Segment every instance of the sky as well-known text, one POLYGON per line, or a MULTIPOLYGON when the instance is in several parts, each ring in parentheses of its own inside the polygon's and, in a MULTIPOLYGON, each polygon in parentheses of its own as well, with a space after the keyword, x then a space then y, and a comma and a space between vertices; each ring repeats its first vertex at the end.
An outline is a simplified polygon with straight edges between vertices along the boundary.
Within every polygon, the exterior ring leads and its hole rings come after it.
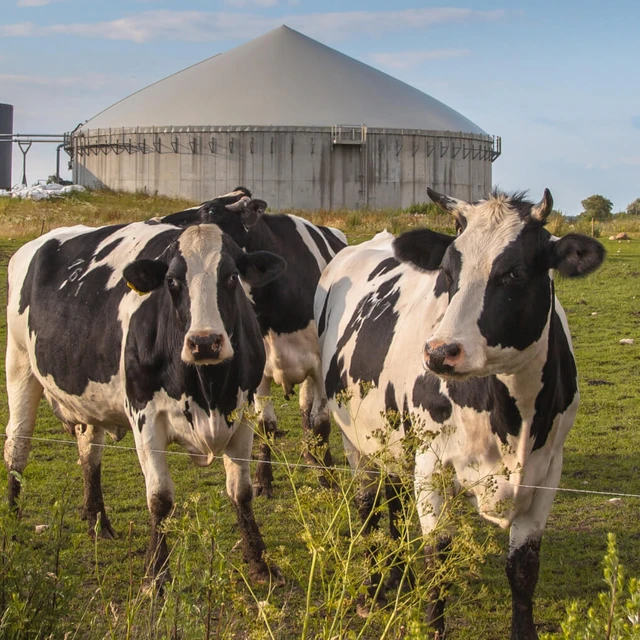
MULTIPOLYGON (((636 0, 564 0, 442 1, 396 0, 393 4, 379 0, 139 0, 0 0, 0 103, 14 104, 14 133, 64 133, 129 94, 201 60, 227 50, 284 24, 420 89, 463 114, 487 132, 502 137, 502 156, 493 163, 493 183, 506 190, 527 189, 538 200, 546 186, 552 190, 556 208, 571 216, 581 213, 581 200, 598 192, 613 201, 613 211, 621 211, 640 195, 640 3, 636 0)), ((27 177, 30 184, 55 172, 55 145, 34 145, 28 154, 27 177)), ((16 147, 13 156, 13 183, 21 181, 23 158, 16 147)))

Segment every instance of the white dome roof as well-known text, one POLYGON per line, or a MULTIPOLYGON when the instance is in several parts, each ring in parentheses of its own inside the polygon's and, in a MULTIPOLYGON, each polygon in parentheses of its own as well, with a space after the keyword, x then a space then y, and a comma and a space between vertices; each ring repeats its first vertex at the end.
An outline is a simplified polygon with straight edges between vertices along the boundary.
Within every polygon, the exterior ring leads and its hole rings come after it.
POLYGON ((81 129, 165 126, 329 126, 339 124, 364 124, 371 128, 435 130, 485 134, 477 125, 436 99, 384 73, 324 45, 284 25, 243 45, 212 57, 153 84, 112 105, 85 123, 81 129))

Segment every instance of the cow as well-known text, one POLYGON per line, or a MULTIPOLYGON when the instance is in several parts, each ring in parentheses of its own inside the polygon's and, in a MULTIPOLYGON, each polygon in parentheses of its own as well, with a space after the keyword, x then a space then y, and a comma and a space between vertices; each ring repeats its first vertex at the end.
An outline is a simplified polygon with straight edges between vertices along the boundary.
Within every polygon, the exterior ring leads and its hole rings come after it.
MULTIPOLYGON (((182 226, 209 223, 216 223, 245 251, 267 250, 283 257, 288 266, 284 274, 267 285, 250 291, 265 342, 267 356, 264 374, 256 395, 256 407, 259 419, 258 424, 265 436, 260 444, 254 486, 256 495, 273 496, 270 439, 277 431, 277 420, 270 397, 272 381, 281 386, 287 398, 296 384, 302 384, 299 399, 303 430, 312 436, 312 451, 304 450, 307 463, 325 468, 334 465, 328 445, 330 419, 322 376, 316 327, 313 317, 313 298, 321 272, 337 253, 347 245, 346 236, 337 229, 315 225, 305 219, 289 214, 264 214, 267 205, 263 200, 251 199, 251 192, 244 187, 237 187, 234 191, 196 207, 160 218, 161 222, 182 226)), ((331 483, 321 474, 320 482, 324 487, 331 483)))
POLYGON ((77 437, 85 486, 85 517, 108 537, 114 533, 104 508, 100 478, 100 463, 105 431, 120 440, 131 429, 144 478, 151 525, 148 560, 150 578, 161 585, 168 577, 166 539, 159 525, 170 514, 174 503, 174 487, 167 464, 166 447, 174 441, 182 445, 197 465, 206 466, 222 454, 226 475, 226 490, 237 513, 243 555, 253 579, 264 582, 279 573, 264 561, 265 546, 252 509, 253 492, 249 466, 253 431, 243 409, 252 400, 264 371, 265 351, 258 321, 242 285, 265 286, 286 269, 282 258, 268 252, 245 253, 214 224, 196 225, 183 229, 153 221, 94 228, 79 226, 54 230, 21 247, 9 261, 9 281, 6 374, 10 414, 4 451, 10 505, 15 507, 20 489, 19 476, 26 466, 40 398, 44 394, 55 414, 77 437))
MULTIPOLYGON (((511 639, 526 640, 538 637, 533 619, 533 595, 538 576, 540 542, 561 475, 564 440, 574 421, 579 401, 576 366, 565 314, 554 292, 554 272, 573 278, 593 272, 603 261, 604 249, 598 241, 578 234, 554 237, 544 227, 554 202, 548 189, 539 203, 533 204, 524 195, 495 192, 483 200, 472 204, 427 190, 432 200, 454 217, 461 232, 456 237, 419 228, 396 237, 384 232, 361 245, 345 249, 330 263, 320 280, 314 304, 327 394, 352 467, 370 469, 384 445, 392 459, 401 456, 408 437, 417 439, 413 480, 421 529, 425 536, 433 531, 449 496, 468 495, 483 517, 511 531, 506 571, 512 594, 511 639), (447 469, 453 474, 453 485, 447 494, 436 487, 437 472, 447 469)), ((437 638, 444 636, 444 600, 435 594, 425 615, 437 638)), ((436 562, 448 545, 446 534, 429 548, 430 562, 436 562)), ((376 500, 364 486, 364 517, 370 517, 376 500)))

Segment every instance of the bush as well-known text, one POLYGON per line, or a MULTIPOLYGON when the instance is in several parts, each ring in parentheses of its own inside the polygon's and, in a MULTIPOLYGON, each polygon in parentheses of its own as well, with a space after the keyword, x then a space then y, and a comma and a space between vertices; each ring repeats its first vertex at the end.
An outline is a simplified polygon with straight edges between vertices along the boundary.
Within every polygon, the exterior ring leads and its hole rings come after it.
POLYGON ((599 594, 597 603, 585 613, 575 601, 568 607, 565 620, 561 623, 562 633, 544 635, 542 640, 640 640, 640 583, 636 578, 626 579, 623 566, 619 560, 616 539, 614 533, 608 533, 607 554, 604 558, 604 581, 609 589, 599 594))

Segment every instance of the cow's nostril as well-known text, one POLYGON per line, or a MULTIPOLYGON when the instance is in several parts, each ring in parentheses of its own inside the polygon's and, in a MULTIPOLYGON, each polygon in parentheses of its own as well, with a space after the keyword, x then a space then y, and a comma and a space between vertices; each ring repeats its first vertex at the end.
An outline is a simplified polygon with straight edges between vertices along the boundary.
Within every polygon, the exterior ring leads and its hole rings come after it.
POLYGON ((456 343, 452 343, 444 346, 444 351, 447 356, 453 358, 457 357, 461 351, 460 346, 456 343))

